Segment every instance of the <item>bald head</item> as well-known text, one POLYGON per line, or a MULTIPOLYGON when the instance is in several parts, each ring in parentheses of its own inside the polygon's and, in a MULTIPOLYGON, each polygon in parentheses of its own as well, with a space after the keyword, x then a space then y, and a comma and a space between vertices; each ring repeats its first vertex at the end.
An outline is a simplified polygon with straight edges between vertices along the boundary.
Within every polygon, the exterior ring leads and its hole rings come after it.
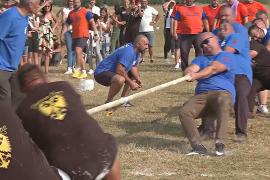
POLYGON ((138 35, 138 37, 137 35, 134 41, 134 47, 137 52, 144 52, 147 48, 148 50, 149 42, 146 36, 142 35, 138 35))
POLYGON ((211 32, 202 32, 204 33, 199 33, 201 34, 197 35, 197 42, 199 45, 206 39, 210 38, 211 37, 215 37, 215 35, 211 32))
POLYGON ((203 54, 206 55, 215 55, 221 51, 220 45, 219 45, 217 36, 210 32, 206 32, 199 34, 197 37, 197 42, 199 46, 203 49, 203 54))
POLYGON ((29 13, 36 13, 40 6, 40 0, 20 0, 19 3, 19 8, 23 8, 24 9, 29 13))
POLYGON ((220 22, 225 21, 226 21, 230 23, 233 23, 235 18, 234 12, 233 11, 231 7, 229 6, 222 6, 220 10, 219 17, 219 19, 222 21, 220 22))

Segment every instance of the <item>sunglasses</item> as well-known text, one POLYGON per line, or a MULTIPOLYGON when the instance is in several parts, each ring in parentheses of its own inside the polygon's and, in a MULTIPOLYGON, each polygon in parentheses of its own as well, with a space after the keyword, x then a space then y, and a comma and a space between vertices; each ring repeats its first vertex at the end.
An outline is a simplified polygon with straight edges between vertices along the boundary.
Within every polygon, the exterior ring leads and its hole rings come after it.
POLYGON ((205 44, 206 45, 209 44, 211 38, 215 38, 212 36, 208 38, 207 38, 200 43, 200 47, 203 48, 205 44))

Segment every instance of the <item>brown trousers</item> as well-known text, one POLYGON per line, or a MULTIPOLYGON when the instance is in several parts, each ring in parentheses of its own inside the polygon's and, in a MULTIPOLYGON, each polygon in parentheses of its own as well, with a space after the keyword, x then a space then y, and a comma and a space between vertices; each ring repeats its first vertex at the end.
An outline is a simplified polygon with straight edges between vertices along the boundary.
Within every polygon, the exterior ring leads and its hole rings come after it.
POLYGON ((202 118, 217 119, 217 125, 216 129, 217 131, 216 136, 216 140, 223 143, 224 139, 226 138, 227 132, 227 123, 230 115, 230 111, 232 104, 231 96, 229 92, 225 91, 210 91, 205 93, 199 94, 194 96, 184 104, 180 111, 179 117, 184 130, 193 148, 195 144, 201 144, 202 142, 197 127, 195 120, 197 118, 202 118))

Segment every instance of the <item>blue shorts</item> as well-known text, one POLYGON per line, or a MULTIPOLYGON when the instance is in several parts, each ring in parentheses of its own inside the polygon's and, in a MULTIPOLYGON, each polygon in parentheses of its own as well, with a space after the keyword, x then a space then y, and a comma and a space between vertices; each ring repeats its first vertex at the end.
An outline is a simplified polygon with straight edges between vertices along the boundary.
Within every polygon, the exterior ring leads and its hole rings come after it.
POLYGON ((149 42, 149 47, 153 47, 154 41, 154 32, 140 32, 140 34, 141 34, 147 37, 147 38, 149 42))

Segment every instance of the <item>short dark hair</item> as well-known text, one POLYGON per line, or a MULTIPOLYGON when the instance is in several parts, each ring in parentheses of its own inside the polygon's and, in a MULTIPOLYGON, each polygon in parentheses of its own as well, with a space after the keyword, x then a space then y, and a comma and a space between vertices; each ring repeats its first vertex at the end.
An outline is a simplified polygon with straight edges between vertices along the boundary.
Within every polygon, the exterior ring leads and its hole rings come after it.
POLYGON ((263 29, 262 29, 259 27, 255 25, 251 25, 253 26, 250 26, 248 30, 248 34, 250 35, 252 30, 262 31, 264 33, 263 29))
POLYGON ((19 68, 19 69, 17 73, 18 81, 20 88, 23 89, 27 83, 40 78, 40 77, 44 77, 44 75, 43 73, 38 66, 31 64, 28 63, 19 68))
POLYGON ((258 17, 263 14, 264 16, 265 14, 267 18, 268 16, 267 12, 263 11, 264 10, 260 10, 256 13, 256 17, 258 17))

